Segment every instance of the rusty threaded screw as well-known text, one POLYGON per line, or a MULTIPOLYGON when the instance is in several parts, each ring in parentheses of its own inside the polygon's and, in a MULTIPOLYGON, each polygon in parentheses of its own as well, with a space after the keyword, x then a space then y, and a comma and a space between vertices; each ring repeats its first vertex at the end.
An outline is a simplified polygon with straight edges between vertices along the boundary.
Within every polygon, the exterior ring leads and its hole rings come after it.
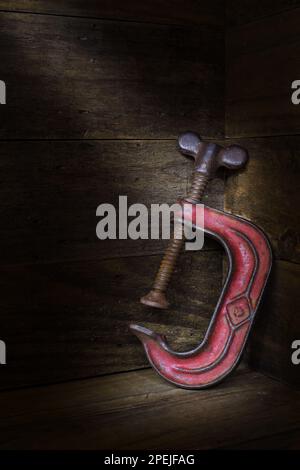
MULTIPOLYGON (((166 309, 169 305, 165 295, 167 288, 175 267, 176 263, 185 240, 183 234, 183 225, 175 225, 173 238, 170 241, 165 253, 154 281, 152 290, 145 296, 141 297, 141 303, 149 306, 166 309)), ((202 197, 209 179, 208 177, 199 173, 195 173, 191 189, 188 194, 187 199, 197 202, 202 197)))
MULTIPOLYGON (((213 177, 217 169, 221 166, 233 169, 237 169, 244 166, 248 157, 246 151, 240 147, 236 145, 225 148, 213 143, 204 143, 197 134, 190 132, 186 132, 179 137, 178 141, 179 149, 183 154, 191 156, 195 159, 195 172, 191 188, 187 195, 186 200, 192 203, 198 203, 203 195, 209 179, 213 177)), ((169 304, 166 298, 165 292, 174 270, 175 265, 184 242, 183 229, 183 225, 175 225, 174 235, 167 248, 154 281, 152 290, 140 299, 141 303, 153 307, 164 309, 168 308, 169 304)))

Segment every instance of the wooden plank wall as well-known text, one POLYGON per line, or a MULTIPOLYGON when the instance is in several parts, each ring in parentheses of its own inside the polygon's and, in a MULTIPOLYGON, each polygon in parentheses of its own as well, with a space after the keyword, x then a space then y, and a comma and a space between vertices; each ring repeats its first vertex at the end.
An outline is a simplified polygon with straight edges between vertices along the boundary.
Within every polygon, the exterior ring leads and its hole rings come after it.
POLYGON ((271 2, 267 1, 248 1, 248 8, 241 2, 230 0, 227 5, 226 137, 249 148, 250 160, 247 171, 228 179, 225 195, 225 209, 246 217, 260 225, 268 234, 273 248, 274 262, 271 278, 249 348, 249 357, 251 365, 277 378, 299 385, 300 381, 299 368, 291 363, 291 342, 300 337, 299 296, 300 229, 299 224, 300 107, 291 103, 291 82, 300 78, 300 2, 290 1, 271 2))
POLYGON ((260 1, 256 0, 243 0, 242 2, 237 0, 227 0, 226 4, 227 30, 232 26, 242 25, 269 17, 280 14, 289 10, 292 10, 299 6, 299 0, 264 0, 260 1))
POLYGON ((163 0, 154 0, 142 2, 138 0, 128 0, 126 3, 119 0, 66 0, 62 2, 58 2, 54 0, 45 0, 41 1, 35 0, 1 0, 0 7, 3 11, 30 12, 57 15, 75 16, 82 17, 108 19, 129 20, 137 22, 185 25, 201 25, 205 27, 212 26, 224 27, 224 0, 204 1, 200 3, 196 0, 186 0, 183 5, 182 0, 173 0, 172 2, 163 0))
MULTIPOLYGON (((125 2, 87 1, 0 1, 1 38, 0 42, 1 78, 7 84, 7 104, 1 107, 1 225, 0 236, 2 249, 1 280, 1 338, 7 343, 7 366, 1 368, 1 388, 5 388, 59 381, 145 367, 146 363, 142 349, 136 339, 129 334, 127 326, 130 321, 143 323, 169 335, 173 346, 183 350, 199 341, 218 297, 222 274, 222 255, 216 244, 208 243, 204 252, 184 255, 170 293, 174 298, 174 309, 166 313, 145 309, 137 300, 150 286, 164 248, 164 243, 147 241, 100 242, 95 235, 97 205, 103 202, 116 203, 119 194, 128 195, 128 203, 175 202, 177 196, 185 193, 193 165, 177 153, 175 139, 180 132, 189 129, 198 130, 206 138, 224 138, 224 10, 222 1, 186 2, 161 2, 125 2)), ((207 199, 214 207, 223 207, 223 179, 221 175, 210 187, 207 199)))

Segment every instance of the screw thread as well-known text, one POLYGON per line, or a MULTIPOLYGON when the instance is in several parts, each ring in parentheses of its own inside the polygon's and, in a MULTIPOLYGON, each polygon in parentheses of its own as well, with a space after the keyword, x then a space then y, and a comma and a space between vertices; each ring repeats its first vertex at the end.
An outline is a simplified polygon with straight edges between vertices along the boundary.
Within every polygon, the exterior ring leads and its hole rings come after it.
MULTIPOLYGON (((153 289, 165 292, 173 272, 184 241, 183 226, 176 224, 174 231, 174 236, 170 241, 163 258, 153 284, 153 289)), ((204 192, 209 179, 208 177, 196 172, 194 176, 191 188, 186 198, 195 201, 200 200, 204 192)))

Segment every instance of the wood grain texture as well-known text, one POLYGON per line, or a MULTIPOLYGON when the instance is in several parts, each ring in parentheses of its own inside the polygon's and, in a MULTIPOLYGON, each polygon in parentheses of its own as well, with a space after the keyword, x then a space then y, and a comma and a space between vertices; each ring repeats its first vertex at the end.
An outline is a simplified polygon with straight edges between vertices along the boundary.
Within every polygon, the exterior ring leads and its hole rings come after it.
POLYGON ((249 162, 245 171, 233 174, 227 179, 225 195, 225 210, 249 219, 263 229, 271 241, 273 252, 276 258, 300 263, 300 226, 298 212, 298 208, 300 204, 299 191, 300 163, 300 136, 286 137, 280 137, 252 139, 241 139, 232 142, 238 143, 246 148, 249 153, 249 162))
MULTIPOLYGON (((297 2, 270 2, 266 1, 249 3, 249 7, 229 1, 227 13, 233 8, 229 23, 251 23, 228 29, 227 52, 227 94, 226 135, 234 137, 243 136, 257 136, 251 139, 240 139, 239 143, 248 149, 250 157, 249 165, 246 171, 229 179, 225 197, 225 209, 249 219, 263 229, 269 237, 275 258, 280 261, 275 261, 259 315, 251 337, 248 360, 251 366, 278 379, 299 386, 299 373, 291 361, 291 344, 300 334, 300 324, 298 320, 299 302, 298 288, 299 284, 299 265, 300 257, 300 228, 297 208, 300 202, 298 189, 299 183, 299 137, 285 134, 299 134, 300 108, 291 103, 291 83, 298 77, 300 50, 299 34, 300 8, 291 9, 297 2), (256 138, 265 134, 269 138, 256 138)), ((255 442, 248 444, 255 446, 255 442)))
POLYGON ((112 260, 24 265, 1 267, 0 283, 2 307, 0 326, 2 339, 7 345, 7 366, 1 368, 1 388, 18 387, 25 385, 48 383, 144 367, 148 366, 141 344, 127 329, 130 322, 143 324, 167 336, 171 345, 177 350, 190 349, 200 342, 216 304, 222 284, 221 274, 222 254, 218 252, 195 252, 182 255, 169 290, 169 298, 172 302, 172 308, 166 312, 147 308, 139 303, 140 297, 148 291, 160 262, 161 256, 117 258, 112 260))
POLYGON ((252 334, 249 346, 249 364, 263 372, 300 388, 300 379, 299 366, 292 364, 291 357, 294 351, 291 347, 293 341, 300 338, 300 320, 299 316, 300 302, 299 290, 300 274, 300 266, 296 264, 280 261, 276 261, 274 265, 257 321, 252 334))
POLYGON ((227 37, 226 112, 226 133, 227 137, 263 136, 293 134, 299 134, 300 124, 300 107, 292 104, 291 99, 292 92, 291 83, 298 78, 300 67, 300 7, 277 15, 268 17, 241 27, 228 30, 227 37))
MULTIPOLYGON (((114 204, 119 215, 119 195, 128 196, 128 206, 135 203, 144 203, 150 212, 151 204, 175 203, 179 197, 186 194, 193 171, 193 164, 191 160, 181 155, 176 148, 176 141, 165 142, 153 141, 91 141, 87 142, 7 142, 2 144, 1 153, 0 172, 3 183, 0 188, 1 198, 0 216, 1 220, 0 240, 2 248, 2 263, 8 264, 38 262, 49 262, 65 260, 99 259, 123 256, 162 253, 166 245, 167 240, 130 240, 99 240, 96 235, 96 226, 102 217, 96 217, 96 208, 103 203, 114 204)), ((211 183, 204 201, 215 207, 223 208, 223 174, 211 183)), ((216 248, 217 244, 211 241, 205 245, 207 249, 216 248)))
POLYGON ((224 0, 206 0, 199 3, 197 0, 187 0, 184 2, 177 0, 168 1, 164 0, 154 0, 142 2, 138 0, 130 0, 125 2, 121 0, 66 0, 59 2, 52 0, 45 0, 41 1, 33 0, 0 0, 0 10, 15 11, 25 11, 29 12, 99 18, 118 19, 169 24, 181 24, 202 25, 215 27, 224 26, 224 0))
POLYGON ((267 17, 282 13, 283 12, 300 6, 299 0, 243 0, 242 2, 239 0, 227 0, 226 5, 227 28, 230 27, 255 21, 267 17))
POLYGON ((184 130, 197 128, 203 136, 222 137, 224 130, 224 79, 223 32, 209 31, 204 28, 196 28, 128 22, 106 21, 56 16, 12 13, 0 13, 1 33, 0 52, 3 69, 1 77, 7 84, 7 104, 3 109, 0 139, 58 139, 175 138, 184 130))
MULTIPOLYGON (((291 442, 299 431, 299 407, 294 406, 299 400, 299 393, 293 391, 281 384, 254 372, 238 371, 221 386, 200 392, 182 390, 164 382, 151 370, 121 374, 76 382, 11 392, 1 394, 1 426, 0 448, 5 449, 154 449, 175 449, 239 448, 245 441, 269 438, 269 448, 276 448, 279 434, 292 433, 291 442)), ((295 448, 299 448, 299 442, 294 441, 295 448)))
POLYGON ((266 436, 262 438, 256 439, 241 443, 238 447, 239 450, 266 450, 273 449, 286 451, 293 450, 299 450, 300 446, 300 429, 292 429, 292 430, 276 434, 277 435, 266 436))

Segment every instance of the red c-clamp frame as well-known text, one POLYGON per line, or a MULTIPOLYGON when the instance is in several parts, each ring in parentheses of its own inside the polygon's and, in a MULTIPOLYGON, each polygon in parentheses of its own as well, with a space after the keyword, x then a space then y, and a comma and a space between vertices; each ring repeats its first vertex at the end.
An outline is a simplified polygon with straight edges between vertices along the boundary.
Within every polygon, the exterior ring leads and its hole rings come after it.
MULTIPOLYGON (((224 247, 228 257, 229 267, 226 281, 206 334, 201 344, 191 351, 185 352, 174 352, 167 344, 166 338, 146 328, 134 324, 130 325, 131 330, 142 342, 151 365, 160 375, 173 384, 186 388, 204 388, 220 382, 236 367, 243 351, 255 317, 259 303, 271 269, 272 257, 269 243, 263 232, 257 227, 248 221, 236 216, 199 204, 199 199, 203 194, 206 184, 220 166, 235 169, 244 167, 248 159, 246 151, 237 145, 223 148, 215 144, 203 142, 197 134, 188 132, 181 135, 178 140, 180 152, 195 157, 195 175, 191 190, 183 202, 184 220, 201 230, 195 223, 204 215, 204 232, 218 240, 224 247)), ((184 240, 175 236, 171 241, 157 275, 151 292, 141 299, 142 303, 152 307, 167 308, 168 304, 165 294, 177 257, 184 240)))

